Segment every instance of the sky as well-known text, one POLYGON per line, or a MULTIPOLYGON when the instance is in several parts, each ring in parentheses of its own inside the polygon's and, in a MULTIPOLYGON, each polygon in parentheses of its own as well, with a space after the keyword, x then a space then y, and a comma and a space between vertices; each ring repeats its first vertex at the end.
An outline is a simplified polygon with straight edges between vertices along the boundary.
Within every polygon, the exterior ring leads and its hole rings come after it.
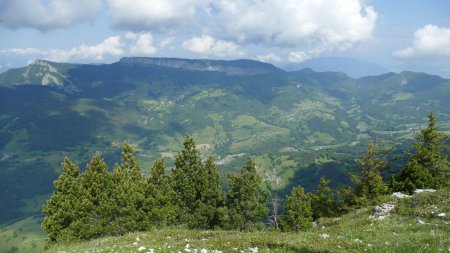
POLYGON ((36 59, 43 59, 59 62, 94 63, 112 63, 125 56, 169 57, 190 58, 225 59, 247 58, 271 63, 278 66, 299 62, 320 57, 349 57, 378 64, 391 71, 398 72, 405 70, 420 71, 450 77, 450 1, 446 0, 238 0, 0 0, 0 72, 13 68, 21 67, 36 59))

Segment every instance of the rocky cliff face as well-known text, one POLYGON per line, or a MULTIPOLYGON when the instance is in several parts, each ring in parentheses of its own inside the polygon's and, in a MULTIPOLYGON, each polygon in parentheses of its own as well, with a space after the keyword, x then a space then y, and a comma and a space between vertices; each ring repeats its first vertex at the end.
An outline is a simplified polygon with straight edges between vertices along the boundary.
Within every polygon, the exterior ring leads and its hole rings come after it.
POLYGON ((263 63, 250 60, 236 60, 232 61, 210 60, 196 60, 172 58, 158 58, 136 57, 124 57, 118 62, 124 64, 128 64, 151 65, 179 69, 197 71, 209 71, 222 72, 232 76, 240 76, 264 74, 274 71, 281 71, 270 64, 263 63))

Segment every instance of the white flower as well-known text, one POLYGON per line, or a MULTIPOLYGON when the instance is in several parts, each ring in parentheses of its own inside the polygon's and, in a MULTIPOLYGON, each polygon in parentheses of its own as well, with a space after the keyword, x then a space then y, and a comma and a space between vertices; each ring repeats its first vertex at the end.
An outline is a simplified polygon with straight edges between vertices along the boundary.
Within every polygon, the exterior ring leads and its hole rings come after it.
POLYGON ((324 233, 319 235, 321 236, 320 237, 324 239, 326 239, 330 237, 328 234, 324 233))

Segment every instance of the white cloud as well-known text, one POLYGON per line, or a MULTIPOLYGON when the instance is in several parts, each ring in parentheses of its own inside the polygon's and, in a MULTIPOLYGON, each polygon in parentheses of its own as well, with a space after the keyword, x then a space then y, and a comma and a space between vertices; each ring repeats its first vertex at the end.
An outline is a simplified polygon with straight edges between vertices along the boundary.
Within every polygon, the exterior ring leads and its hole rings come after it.
POLYGON ((450 57, 450 28, 442 28, 429 24, 417 30, 414 34, 414 40, 412 46, 395 52, 393 54, 394 57, 402 59, 417 58, 440 57, 450 57))
POLYGON ((8 49, 4 49, 0 50, 0 53, 7 54, 23 55, 40 54, 41 52, 41 50, 34 48, 12 48, 8 49))
POLYGON ((121 41, 120 36, 114 36, 106 38, 103 42, 96 45, 87 45, 83 44, 77 47, 72 48, 67 50, 63 49, 55 49, 43 50, 32 48, 16 48, 0 50, 0 53, 4 54, 27 55, 32 55, 38 58, 61 62, 72 60, 88 59, 91 60, 102 60, 106 56, 120 56, 124 54, 123 45, 121 41))
POLYGON ((108 0, 109 12, 114 27, 122 29, 128 29, 136 31, 149 30, 162 32, 166 32, 169 30, 192 25, 189 21, 191 18, 193 21, 200 7, 206 6, 209 0, 157 0, 136 0, 132 1, 126 0, 108 0))
POLYGON ((132 54, 145 55, 151 55, 156 53, 157 49, 152 45, 153 41, 153 37, 152 37, 151 33, 143 33, 139 34, 131 33, 127 33, 126 36, 129 39, 134 40, 134 44, 130 46, 130 51, 132 54))
POLYGON ((301 51, 298 51, 294 52, 290 52, 290 53, 288 58, 290 62, 294 62, 297 63, 302 62, 311 58, 311 57, 307 52, 301 51))
POLYGON ((256 60, 264 62, 278 62, 282 61, 282 58, 276 54, 272 53, 268 53, 270 54, 263 55, 259 55, 255 57, 254 56, 255 60, 256 60))
POLYGON ((183 42, 182 47, 192 52, 197 53, 204 55, 212 55, 224 57, 225 56, 241 56, 245 54, 240 51, 238 45, 233 42, 221 40, 218 40, 208 35, 203 35, 200 37, 194 37, 190 39, 183 42))
POLYGON ((0 0, 0 24, 9 28, 14 28, 29 27, 41 30, 48 30, 56 28, 67 27, 75 23, 87 21, 93 19, 97 13, 101 8, 102 4, 102 0, 0 0))
POLYGON ((174 40, 174 37, 168 37, 164 39, 160 42, 159 47, 162 48, 166 47, 171 44, 174 40))
POLYGON ((303 48, 303 50, 314 50, 318 48, 324 51, 335 50, 347 50, 357 43, 371 39, 377 19, 377 14, 372 7, 363 4, 364 0, 319 0, 315 1, 305 0, 239 0, 152 0, 137 0, 132 2, 125 0, 108 0, 110 14, 114 27, 138 31, 147 30, 167 34, 172 37, 175 32, 187 34, 186 30, 209 35, 220 40, 233 42, 240 45, 255 44, 266 46, 275 46, 297 48, 303 48))
POLYGON ((372 7, 364 7, 359 0, 342 0, 338 1, 332 0, 311 1, 305 0, 287 0, 283 1, 275 0, 260 1, 256 0, 237 1, 231 0, 222 0, 211 3, 218 13, 221 26, 217 32, 222 33, 231 38, 242 43, 261 43, 267 45, 288 46, 293 47, 302 46, 309 46, 314 47, 319 46, 323 48, 344 50, 356 43, 370 39, 376 23, 377 14, 372 7))
POLYGON ((121 41, 120 36, 112 36, 107 38, 102 42, 96 45, 91 46, 83 44, 81 46, 73 48, 69 50, 65 50, 55 49, 49 50, 48 55, 48 59, 56 61, 66 61, 74 59, 87 59, 102 60, 106 55, 115 56, 120 56, 124 54, 123 45, 121 41))

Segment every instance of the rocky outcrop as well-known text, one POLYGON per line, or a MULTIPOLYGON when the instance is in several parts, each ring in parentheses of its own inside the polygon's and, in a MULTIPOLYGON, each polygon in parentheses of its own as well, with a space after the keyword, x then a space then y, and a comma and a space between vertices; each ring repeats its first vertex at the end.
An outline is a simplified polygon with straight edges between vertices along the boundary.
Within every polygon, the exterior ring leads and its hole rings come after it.
POLYGON ((160 58, 138 57, 124 57, 118 62, 122 64, 133 65, 137 64, 140 65, 147 65, 160 66, 170 68, 187 70, 200 71, 223 72, 230 76, 236 76, 255 75, 267 73, 274 71, 281 71, 272 65, 265 63, 249 60, 236 60, 232 61, 212 60, 196 60, 173 58, 160 58))

